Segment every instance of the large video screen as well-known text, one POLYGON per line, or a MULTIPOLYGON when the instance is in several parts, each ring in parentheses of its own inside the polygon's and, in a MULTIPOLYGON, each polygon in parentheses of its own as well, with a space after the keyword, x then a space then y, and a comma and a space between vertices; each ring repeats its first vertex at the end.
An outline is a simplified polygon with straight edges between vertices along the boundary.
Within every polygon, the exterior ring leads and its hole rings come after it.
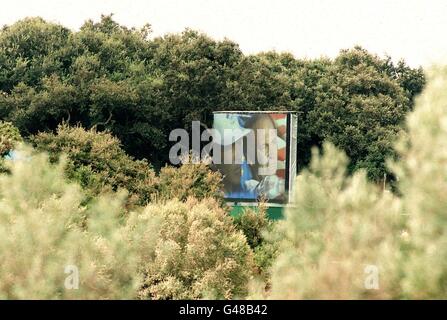
POLYGON ((271 202, 283 202, 287 199, 288 159, 287 154, 289 113, 235 113, 223 112, 214 114, 213 128, 216 135, 213 139, 219 148, 222 157, 213 159, 215 166, 223 175, 225 198, 231 201, 256 201, 262 198, 271 202))

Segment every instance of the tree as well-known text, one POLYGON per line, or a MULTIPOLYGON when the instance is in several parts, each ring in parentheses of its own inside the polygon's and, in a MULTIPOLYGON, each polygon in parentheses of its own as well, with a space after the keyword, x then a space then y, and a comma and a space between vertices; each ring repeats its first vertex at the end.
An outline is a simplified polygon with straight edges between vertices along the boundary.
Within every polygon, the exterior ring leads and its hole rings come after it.
POLYGON ((25 19, 0 30, 0 119, 12 122, 25 138, 41 131, 55 131, 59 123, 80 124, 87 129, 108 130, 122 142, 124 151, 139 159, 147 158, 157 170, 169 162, 168 156, 171 143, 168 139, 170 131, 177 128, 190 129, 191 121, 198 120, 208 126, 212 125, 212 112, 219 110, 288 110, 298 112, 300 124, 297 137, 298 165, 300 170, 309 164, 311 146, 320 146, 326 138, 346 152, 351 159, 350 172, 365 167, 371 180, 380 180, 385 172, 384 159, 392 153, 390 142, 399 130, 405 113, 413 108, 413 98, 421 91, 425 81, 422 69, 412 69, 402 61, 394 64, 389 57, 382 59, 359 47, 342 51, 336 59, 299 60, 287 53, 266 52, 253 55, 243 55, 237 44, 229 40, 216 41, 204 34, 188 29, 181 33, 152 38, 149 24, 140 29, 125 27, 114 21, 112 16, 102 16, 100 22, 86 21, 79 31, 72 31, 39 18, 25 19))
POLYGON ((49 75, 54 74, 61 76, 65 74, 67 65, 70 64, 71 55, 70 50, 67 44, 71 33, 69 29, 57 24, 47 22, 40 18, 26 18, 10 26, 3 27, 0 33, 0 90, 9 93, 14 87, 20 83, 34 87, 41 85, 42 78, 49 75))
POLYGON ((356 47, 350 50, 342 50, 335 60, 324 58, 312 60, 299 60, 288 54, 281 54, 273 52, 263 53, 243 59, 239 65, 239 80, 232 84, 232 92, 242 92, 235 100, 240 102, 243 110, 290 110, 298 113, 299 125, 297 137, 298 161, 298 170, 305 168, 310 160, 310 151, 312 146, 321 147, 324 140, 328 140, 347 153, 351 161, 349 167, 351 173, 362 167, 367 169, 369 178, 376 181, 382 178, 385 173, 389 173, 385 167, 385 159, 392 154, 392 142, 402 128, 402 123, 406 114, 412 107, 412 100, 423 87, 424 77, 420 69, 412 69, 400 61, 397 66, 388 58, 383 59, 369 53, 360 47, 356 47))
POLYGON ((399 84, 405 91, 407 96, 412 102, 411 107, 413 107, 415 98, 421 93, 425 85, 426 81, 424 72, 422 67, 415 69, 408 66, 404 60, 399 60, 396 66, 388 56, 383 63, 383 67, 386 72, 392 79, 396 80, 399 84))
POLYGON ((356 48, 352 50, 342 51, 324 76, 319 80, 315 103, 312 109, 308 112, 306 120, 312 135, 331 142, 340 149, 344 150, 350 159, 349 171, 353 172, 360 168, 365 168, 370 179, 376 181, 382 178, 387 171, 385 167, 385 159, 393 155, 392 144, 398 133, 402 128, 403 121, 410 108, 411 102, 397 82, 392 79, 380 69, 381 60, 376 56, 370 55, 364 49, 356 48))

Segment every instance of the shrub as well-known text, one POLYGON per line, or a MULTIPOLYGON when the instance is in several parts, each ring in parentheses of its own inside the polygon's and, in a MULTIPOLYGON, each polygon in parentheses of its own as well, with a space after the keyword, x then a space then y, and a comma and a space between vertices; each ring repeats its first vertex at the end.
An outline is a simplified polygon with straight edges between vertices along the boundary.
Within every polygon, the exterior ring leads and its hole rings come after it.
POLYGON ((64 124, 59 126, 56 133, 40 133, 31 139, 37 150, 49 152, 51 161, 56 162, 63 153, 68 157, 66 164, 66 173, 69 179, 77 182, 93 196, 103 193, 120 189, 129 190, 129 203, 142 204, 147 203, 155 189, 157 179, 150 165, 144 160, 136 160, 126 154, 121 148, 119 140, 107 132, 98 132, 94 129, 86 130, 81 127, 72 127, 64 124))
POLYGON ((254 248, 260 245, 264 239, 263 233, 272 223, 267 216, 265 203, 261 202, 258 207, 254 208, 248 207, 244 209, 243 213, 235 217, 234 218, 234 222, 237 228, 243 232, 247 239, 247 241, 251 248, 254 248))
POLYGON ((190 198, 185 203, 175 199, 162 204, 149 204, 138 218, 136 225, 143 225, 155 218, 160 219, 160 227, 158 231, 155 259, 145 265, 145 280, 143 288, 140 293, 140 298, 161 299, 196 299, 208 297, 229 299, 239 297, 244 297, 247 292, 247 286, 252 270, 252 254, 243 234, 235 229, 230 216, 218 204, 215 200, 208 199, 200 201, 190 198))
POLYGON ((10 122, 0 121, 0 154, 1 156, 5 156, 9 151, 13 149, 14 145, 22 140, 21 137, 19 130, 15 127, 10 122))
POLYGON ((351 177, 346 175, 347 158, 343 153, 338 151, 331 144, 324 144, 324 155, 320 157, 315 149, 309 170, 305 170, 297 179, 296 192, 293 205, 286 213, 286 221, 281 227, 283 238, 280 247, 280 253, 273 266, 271 297, 283 299, 303 299, 310 298, 327 299, 392 298, 398 290, 399 256, 403 253, 399 239, 400 232, 404 227, 400 209, 400 201, 391 194, 381 192, 376 186, 369 184, 365 172, 357 172, 351 177), (380 287, 376 290, 369 290, 365 285, 369 265, 380 269, 380 287))
POLYGON ((273 224, 271 229, 266 229, 264 238, 265 237, 261 244, 253 249, 254 257, 255 264, 257 268, 257 272, 261 277, 261 279, 266 283, 266 288, 270 288, 271 267, 277 255, 278 249, 278 243, 274 236, 275 228, 272 227, 276 226, 273 224))
POLYGON ((403 265, 405 276, 402 283, 403 297, 417 299, 447 299, 447 217, 446 213, 447 203, 447 109, 447 66, 432 71, 428 80, 428 85, 421 96, 417 98, 415 111, 408 117, 407 124, 408 130, 407 134, 403 135, 398 146, 401 161, 394 165, 399 181, 399 189, 403 196, 405 214, 408 218, 408 236, 410 240, 411 250, 403 265))
POLYGON ((16 144, 22 140, 18 129, 9 122, 0 121, 0 172, 6 172, 7 170, 4 165, 4 157, 13 149, 16 144))
POLYGON ((268 279, 269 275, 269 269, 275 257, 277 249, 277 244, 274 240, 275 227, 275 223, 267 217, 267 208, 264 202, 260 202, 258 207, 254 208, 247 208, 239 215, 234 218, 234 223, 237 229, 241 230, 245 236, 250 247, 254 253, 254 259, 258 272, 263 278, 268 279))
POLYGON ((159 175, 158 188, 158 198, 166 200, 176 198, 183 201, 192 196, 198 199, 213 198, 217 200, 220 204, 224 205, 222 177, 219 172, 211 170, 207 163, 196 163, 184 163, 179 167, 166 166, 162 168, 159 175))
POLYGON ((286 220, 281 228, 283 237, 279 255, 273 266, 271 298, 364 298, 445 299, 447 295, 447 222, 445 211, 447 204, 447 172, 445 168, 447 161, 447 92, 447 67, 431 73, 427 87, 421 96, 417 98, 415 108, 407 120, 407 131, 402 133, 397 148, 400 159, 391 166, 398 179, 399 198, 389 192, 383 192, 368 183, 364 173, 357 173, 350 177, 345 175, 347 159, 330 145, 325 145, 323 157, 315 153, 309 170, 304 171, 297 179, 294 207, 286 212, 286 220), (376 273, 376 288, 367 286, 372 271, 376 273))
POLYGON ((112 299, 135 298, 141 279, 138 266, 142 264, 142 259, 148 260, 148 255, 154 247, 155 241, 150 230, 157 227, 151 219, 145 226, 146 234, 137 233, 139 229, 126 226, 119 217, 124 210, 123 203, 123 196, 103 196, 94 201, 89 207, 82 206, 83 195, 78 186, 67 182, 64 177, 64 160, 56 165, 50 165, 45 154, 35 154, 29 158, 29 151, 23 152, 27 157, 9 164, 11 175, 0 175, 0 259, 2 263, 0 270, 0 299, 112 299), (79 272, 79 288, 71 290, 65 286, 66 281, 76 286, 76 280, 68 278, 74 274, 64 272, 75 272, 75 267, 79 272))

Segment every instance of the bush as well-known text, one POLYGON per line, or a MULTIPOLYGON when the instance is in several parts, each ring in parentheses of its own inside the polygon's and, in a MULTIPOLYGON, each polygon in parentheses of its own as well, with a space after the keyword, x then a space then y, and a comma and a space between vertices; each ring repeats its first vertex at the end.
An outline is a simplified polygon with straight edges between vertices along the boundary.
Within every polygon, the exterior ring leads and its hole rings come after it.
POLYGON ((94 129, 86 130, 81 127, 70 127, 64 124, 59 126, 56 133, 41 133, 30 138, 37 150, 49 152, 51 161, 56 162, 63 153, 68 157, 66 164, 66 174, 70 180, 78 182, 81 186, 89 191, 91 196, 95 196, 99 194, 120 189, 126 189, 129 193, 129 203, 138 204, 145 204, 149 202, 151 196, 155 191, 157 179, 150 165, 144 160, 136 160, 129 156, 122 150, 119 140, 107 132, 98 132, 94 129))
POLYGON ((0 121, 0 154, 2 157, 6 155, 10 151, 12 150, 16 143, 21 141, 22 139, 19 130, 15 127, 9 122, 0 121))
POLYGON ((164 200, 176 198, 183 201, 192 196, 198 199, 213 198, 217 200, 220 204, 224 205, 222 177, 220 173, 216 171, 212 171, 207 163, 186 163, 178 167, 166 166, 160 170, 158 185, 158 198, 164 200))
POLYGON ((394 297, 395 285, 399 266, 396 262, 401 252, 398 239, 403 226, 399 200, 389 193, 383 193, 374 186, 369 184, 365 172, 359 172, 350 177, 346 175, 347 157, 329 144, 324 144, 324 154, 321 158, 315 149, 309 171, 305 170, 297 179, 296 190, 293 207, 286 211, 286 221, 281 227, 283 237, 279 255, 273 266, 271 295, 275 298, 286 299, 329 299, 390 298, 394 297), (366 269, 370 264, 380 269, 380 288, 376 290, 366 290, 365 285, 366 269))
POLYGON ((88 207, 81 205, 84 196, 76 184, 67 183, 64 177, 65 162, 61 162, 56 165, 50 165, 45 154, 34 154, 31 158, 29 151, 21 151, 26 157, 8 164, 12 174, 0 176, 0 259, 2 263, 0 270, 0 299, 122 299, 135 298, 139 287, 141 278, 138 268, 144 259, 146 264, 155 245, 154 236, 155 220, 147 221, 145 228, 146 234, 137 233, 139 229, 126 226, 119 217, 124 210, 123 203, 123 196, 100 197, 88 207), (76 268, 79 272, 79 286, 77 290, 67 288, 66 283, 76 286, 76 281, 72 278, 76 268))
POLYGON ((414 299, 447 299, 447 217, 446 213, 447 203, 447 97, 447 66, 431 72, 426 90, 416 101, 415 111, 408 117, 407 124, 408 130, 407 134, 403 135, 398 146, 401 161, 394 165, 399 181, 399 187, 404 203, 404 212, 408 218, 408 234, 411 250, 403 263, 403 267, 405 276, 402 283, 403 297, 414 299))
POLYGON ((99 132, 93 129, 87 130, 81 127, 71 127, 64 124, 59 126, 56 133, 41 133, 30 138, 37 150, 49 152, 51 161, 56 163, 60 156, 64 154, 68 157, 66 172, 68 178, 79 183, 83 188, 87 190, 92 198, 98 194, 125 189, 129 192, 128 204, 145 205, 151 201, 166 200, 177 198, 183 202, 190 196, 200 199, 211 197, 216 199, 223 205, 222 179, 220 173, 212 171, 206 163, 192 164, 194 163, 184 164, 179 167, 167 166, 161 169, 158 177, 147 160, 137 160, 127 155, 121 147, 119 140, 107 132, 99 132))
POLYGON ((9 122, 0 121, 0 172, 6 172, 7 170, 4 165, 4 158, 14 147, 18 142, 23 141, 20 135, 19 130, 15 127, 9 122))
POLYGON ((255 208, 248 207, 244 209, 243 213, 235 217, 234 218, 234 222, 237 228, 243 232, 247 239, 247 241, 251 248, 255 248, 261 244, 264 239, 263 232, 270 227, 272 223, 267 216, 266 207, 265 203, 260 202, 259 206, 255 208))
POLYGON ((415 108, 407 120, 407 132, 402 133, 397 149, 400 159, 391 166, 398 179, 399 197, 379 190, 367 181, 365 173, 359 172, 350 177, 345 174, 347 158, 330 145, 325 145, 323 157, 314 152, 311 168, 302 173, 297 179, 294 207, 287 211, 286 219, 281 229, 283 237, 278 258, 274 263, 272 275, 272 289, 269 296, 275 298, 342 298, 445 299, 447 295, 447 222, 445 211, 447 204, 447 172, 445 168, 447 161, 447 92, 447 68, 443 68, 430 76, 427 88, 417 100, 415 108))
POLYGON ((275 223, 267 217, 267 208, 264 202, 260 202, 258 208, 246 208, 243 213, 234 218, 234 223, 237 229, 241 230, 245 236, 250 247, 254 253, 254 259, 257 269, 257 271, 266 281, 269 277, 269 269, 276 255, 277 248, 277 244, 274 240, 275 228, 275 223))
POLYGON ((161 219, 156 248, 155 260, 146 264, 144 269, 146 277, 143 288, 140 293, 140 298, 161 299, 197 299, 207 297, 230 299, 244 297, 247 292, 247 286, 252 270, 252 254, 243 234, 235 229, 230 216, 221 208, 215 200, 208 199, 200 201, 190 198, 185 203, 175 199, 162 204, 151 204, 147 206, 137 220, 135 225, 143 225, 155 218, 161 219))

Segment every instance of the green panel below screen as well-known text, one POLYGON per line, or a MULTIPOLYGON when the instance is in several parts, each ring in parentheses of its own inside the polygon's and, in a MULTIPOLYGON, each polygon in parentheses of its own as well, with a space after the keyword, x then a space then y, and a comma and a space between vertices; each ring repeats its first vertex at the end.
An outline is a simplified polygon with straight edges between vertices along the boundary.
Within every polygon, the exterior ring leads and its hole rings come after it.
MULTIPOLYGON (((284 211, 285 207, 268 207, 267 210, 267 214, 270 219, 274 220, 278 220, 283 219, 284 215, 284 211)), ((236 206, 232 206, 232 208, 230 212, 231 216, 235 217, 241 215, 239 214, 243 214, 244 210, 249 208, 253 209, 257 212, 257 206, 248 206, 234 205, 236 206)))

